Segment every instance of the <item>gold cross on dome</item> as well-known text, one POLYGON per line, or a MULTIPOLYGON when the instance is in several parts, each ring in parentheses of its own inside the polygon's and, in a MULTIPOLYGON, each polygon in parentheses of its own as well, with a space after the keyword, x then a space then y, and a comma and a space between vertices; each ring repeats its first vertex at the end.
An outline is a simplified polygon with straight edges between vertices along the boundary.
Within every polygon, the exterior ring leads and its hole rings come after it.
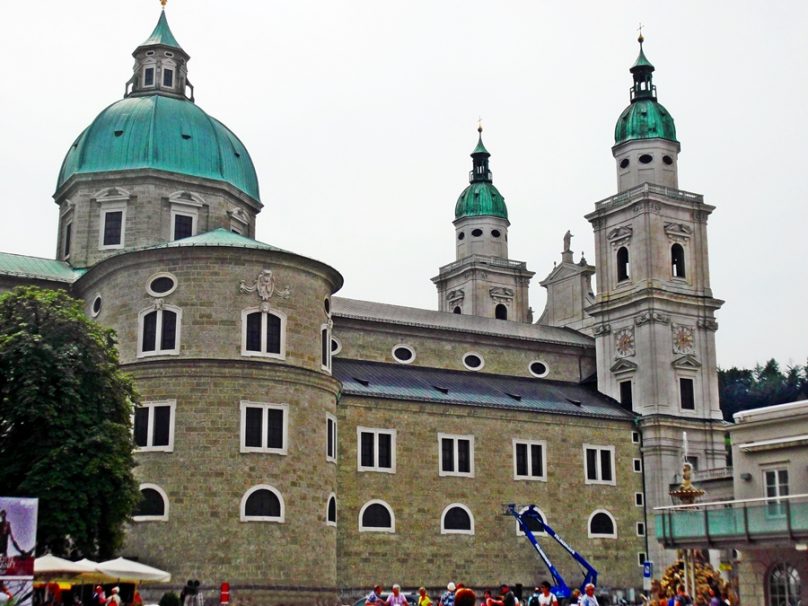
POLYGON ((638 39, 641 44, 644 40, 644 37, 642 31, 644 26, 640 21, 637 31, 639 31, 639 35, 638 39))
POLYGON ((480 117, 478 117, 477 130, 481 133, 483 129, 482 122, 482 118, 480 117))

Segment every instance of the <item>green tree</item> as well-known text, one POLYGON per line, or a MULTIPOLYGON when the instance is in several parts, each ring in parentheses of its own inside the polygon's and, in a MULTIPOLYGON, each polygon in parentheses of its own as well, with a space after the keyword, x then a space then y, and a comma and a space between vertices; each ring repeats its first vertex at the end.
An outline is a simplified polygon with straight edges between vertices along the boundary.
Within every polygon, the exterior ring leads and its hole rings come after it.
POLYGON ((114 332, 86 318, 81 302, 60 291, 21 286, 0 296, 0 491, 5 496, 39 497, 37 553, 47 550, 59 555, 71 553, 92 558, 107 558, 114 554, 124 539, 124 525, 141 497, 132 473, 134 465, 131 415, 136 396, 131 379, 119 369, 114 332))
POLYGON ((763 365, 758 364, 754 369, 740 369, 736 367, 718 371, 720 405, 726 420, 732 420, 732 415, 738 411, 751 409, 794 401, 808 398, 808 366, 786 366, 785 372, 776 360, 771 359, 763 365))

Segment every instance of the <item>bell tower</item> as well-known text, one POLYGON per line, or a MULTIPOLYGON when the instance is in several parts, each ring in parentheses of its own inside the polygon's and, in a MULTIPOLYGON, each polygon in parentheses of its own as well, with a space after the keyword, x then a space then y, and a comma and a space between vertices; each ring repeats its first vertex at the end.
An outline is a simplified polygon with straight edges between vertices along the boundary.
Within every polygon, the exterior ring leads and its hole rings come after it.
MULTIPOLYGON (((710 286, 707 222, 715 207, 705 204, 703 196, 678 189, 677 160, 679 149, 673 118, 659 102, 652 79, 653 65, 646 59, 641 35, 639 56, 630 70, 633 78, 629 105, 618 118, 612 152, 617 163, 618 193, 595 204, 595 210, 586 216, 594 228, 598 291, 593 304, 586 309, 594 320, 599 390, 642 416, 641 423, 648 506, 671 505, 668 491, 681 468, 683 431, 688 435, 688 451, 695 470, 726 467, 721 411, 719 407, 715 339, 715 313, 724 302, 714 298, 710 286)), ((652 544, 657 565, 671 560, 671 556, 652 544)))
POLYGON ((482 142, 482 125, 478 129, 478 143, 471 155, 473 162, 469 177, 469 186, 460 194, 455 207, 455 229, 456 261, 440 268, 438 276, 431 279, 438 289, 439 310, 522 322, 532 322, 532 313, 528 306, 528 286, 534 273, 527 270, 525 262, 508 260, 508 214, 504 199, 493 183, 492 173, 489 167, 490 154, 482 142))

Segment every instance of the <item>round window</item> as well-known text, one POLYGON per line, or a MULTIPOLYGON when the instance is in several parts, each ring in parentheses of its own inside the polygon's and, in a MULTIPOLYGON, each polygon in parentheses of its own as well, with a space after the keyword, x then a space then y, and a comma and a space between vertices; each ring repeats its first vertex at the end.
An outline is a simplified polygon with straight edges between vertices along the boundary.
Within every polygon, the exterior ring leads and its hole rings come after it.
POLYGON ((673 164, 673 160, 670 156, 666 155, 664 156, 663 157, 663 162, 667 165, 671 165, 673 164))
POLYGON ((330 314, 331 310, 330 309, 330 300, 329 298, 325 298, 324 301, 324 309, 326 313, 326 314, 330 314))
POLYGON ((644 154, 639 157, 639 159, 640 163, 645 164, 651 163, 653 161, 653 157, 648 154, 644 154))
POLYGON ((332 355, 336 355, 340 352, 342 347, 341 342, 337 339, 332 337, 331 342, 331 351, 332 355))
POLYGON ((548 375, 549 369, 547 365, 543 362, 539 360, 535 360, 529 364, 529 371, 534 377, 542 378, 548 375))
POLYGON ((102 308, 102 300, 100 295, 97 295, 93 301, 91 305, 92 315, 94 317, 98 316, 102 308))
POLYGON ((463 358, 463 362, 464 366, 470 370, 478 370, 482 369, 484 365, 483 357, 475 353, 466 353, 463 358))
POLYGON ((458 235, 458 240, 464 240, 465 236, 465 234, 464 232, 460 232, 458 235))
POLYGON ((472 234, 472 236, 477 237, 481 236, 482 234, 483 233, 481 229, 475 229, 471 232, 472 234))
POLYGON ((620 168, 624 169, 628 167, 630 162, 628 158, 624 158, 620 163, 620 168))
POLYGON ((501 236, 501 232, 498 230, 495 229, 491 231, 491 235, 495 238, 499 238, 501 236))
POLYGON ((415 358, 415 351, 410 347, 406 345, 398 345, 392 349, 392 354, 395 360, 399 362, 404 364, 408 364, 412 362, 415 358))
POLYGON ((170 294, 177 288, 177 281, 171 274, 165 273, 154 275, 149 281, 147 287, 147 292, 151 295, 157 297, 162 297, 170 294))

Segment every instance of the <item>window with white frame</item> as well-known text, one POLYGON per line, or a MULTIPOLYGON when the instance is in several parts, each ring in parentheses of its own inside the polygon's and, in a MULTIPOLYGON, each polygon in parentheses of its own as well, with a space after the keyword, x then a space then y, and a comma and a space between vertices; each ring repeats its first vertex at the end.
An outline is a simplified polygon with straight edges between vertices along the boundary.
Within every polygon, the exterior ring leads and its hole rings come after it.
POLYGON ((174 69, 164 66, 162 70, 163 79, 162 82, 163 87, 168 88, 174 88, 174 69))
POLYGON ((155 84, 155 64, 151 64, 144 67, 143 72, 143 87, 153 87, 155 84))
POLYGON ((330 526, 337 526, 337 508, 336 497, 334 493, 331 493, 327 501, 326 516, 326 524, 330 526))
MULTIPOLYGON (((523 522, 534 535, 546 536, 546 532, 543 525, 547 520, 546 516, 541 510, 534 506, 533 508, 533 512, 527 516, 523 515, 523 522)), ((517 536, 524 536, 524 533, 517 519, 516 524, 516 532, 517 536)), ((525 514, 530 508, 528 505, 520 509, 520 514, 525 514)))
POLYGON ((240 509, 240 517, 241 521, 275 522, 282 523, 285 521, 285 507, 283 498, 280 492, 272 486, 268 485, 256 485, 243 494, 240 509))
POLYGON ((64 230, 63 241, 63 258, 66 259, 70 258, 72 243, 72 221, 68 221, 65 226, 64 230))
POLYGON ((638 551, 637 556, 638 565, 643 567, 647 559, 647 556, 645 552, 639 552, 638 551))
POLYGON ((589 538, 617 538, 617 530, 614 518, 608 511, 601 509, 593 512, 590 516, 587 525, 589 538))
POLYGON ((167 400, 163 401, 144 402, 134 408, 134 440, 138 451, 160 451, 169 452, 173 451, 174 427, 176 400, 167 400))
POLYGON ((172 240, 178 240, 190 237, 196 234, 196 229, 197 217, 196 213, 175 211, 172 211, 171 215, 172 231, 172 240))
POLYGON ((642 522, 637 522, 636 525, 636 534, 641 537, 645 536, 645 524, 642 522))
POLYGON ((337 456, 337 422, 336 417, 327 413, 326 416, 326 460, 332 462, 336 462, 337 456))
POLYGON ((242 311, 242 355, 249 356, 258 356, 284 359, 286 339, 285 333, 286 315, 278 310, 262 311, 257 308, 242 311))
POLYGON ((358 446, 357 450, 359 471, 371 471, 391 473, 395 473, 396 459, 395 455, 396 437, 396 429, 382 429, 362 427, 357 427, 357 436, 358 446))
POLYGON ((274 404, 246 401, 242 401, 240 405, 241 419, 240 444, 240 451, 244 453, 254 452, 258 453, 287 454, 288 432, 288 404, 274 404))
POLYGON ((459 503, 454 503, 446 507, 443 511, 441 517, 441 534, 463 534, 474 535, 474 520, 471 512, 467 506, 459 503))
POLYGON ((115 249, 124 247, 126 207, 125 204, 105 204, 102 208, 100 216, 100 234, 99 249, 115 249))
POLYGON ((789 495, 789 485, 788 470, 785 468, 776 468, 774 469, 766 469, 763 473, 766 498, 771 500, 767 501, 767 507, 766 511, 768 516, 784 516, 786 513, 786 504, 779 499, 789 495))
POLYGON ((546 442, 541 441, 513 439, 514 473, 514 479, 521 480, 542 480, 546 481, 545 464, 546 442))
POLYGON ((155 484, 144 483, 140 485, 140 494, 141 498, 134 511, 133 518, 134 522, 168 521, 169 511, 169 503, 167 495, 163 489, 155 484))
POLYGON ((615 485, 614 455, 614 446, 599 446, 584 444, 585 484, 604 484, 615 485))
POLYGON ((459 476, 474 477, 474 435, 455 435, 438 433, 439 457, 439 476, 459 476))
POLYGON ((640 433, 636 431, 632 431, 631 433, 632 439, 632 443, 637 444, 641 443, 640 442, 640 433))
POLYGON ((636 493, 635 494, 635 506, 640 507, 644 506, 644 496, 642 492, 638 492, 636 493))
POLYGON ((632 461, 633 467, 633 471, 637 473, 641 473, 642 471, 642 460, 639 458, 633 458, 632 461))
POLYGON ((163 304, 153 306, 140 312, 139 317, 138 357, 143 357, 153 355, 175 355, 179 353, 181 330, 181 321, 182 313, 180 308, 163 304))
POLYGON ((331 371, 331 341, 330 330, 328 324, 323 324, 321 327, 321 336, 320 340, 321 350, 321 368, 329 372, 331 371))
POLYGON ((374 532, 395 533, 395 516, 393 511, 389 504, 382 500, 375 499, 364 504, 359 513, 359 532, 374 532))

